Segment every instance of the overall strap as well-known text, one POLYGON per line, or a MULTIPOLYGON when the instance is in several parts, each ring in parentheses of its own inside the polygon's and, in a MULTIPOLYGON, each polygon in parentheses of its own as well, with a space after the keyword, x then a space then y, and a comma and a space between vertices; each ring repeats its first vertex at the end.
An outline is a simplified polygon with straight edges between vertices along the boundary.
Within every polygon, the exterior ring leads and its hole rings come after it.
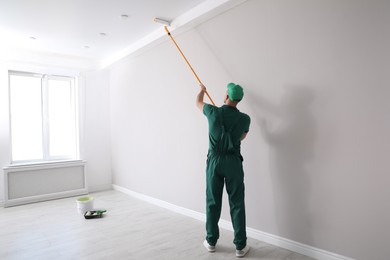
POLYGON ((232 140, 231 133, 236 124, 240 119, 240 117, 237 118, 229 129, 225 126, 222 113, 222 110, 218 110, 217 118, 220 126, 221 128, 221 135, 220 139, 217 143, 215 148, 216 152, 225 153, 235 153, 237 152, 234 148, 234 144, 232 140))

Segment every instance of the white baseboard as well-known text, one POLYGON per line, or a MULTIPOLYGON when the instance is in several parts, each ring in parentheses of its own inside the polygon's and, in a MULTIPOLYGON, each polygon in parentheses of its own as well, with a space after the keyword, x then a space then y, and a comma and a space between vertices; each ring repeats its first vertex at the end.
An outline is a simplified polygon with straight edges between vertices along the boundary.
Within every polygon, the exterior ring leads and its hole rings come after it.
POLYGON ((101 191, 112 190, 113 188, 111 183, 109 184, 104 184, 100 185, 88 186, 88 192, 97 192, 101 191))
POLYGON ((0 207, 4 207, 4 201, 0 201, 0 207))
POLYGON ((112 187, 113 189, 129 195, 131 196, 150 203, 170 210, 183 215, 199 220, 205 222, 206 218, 204 214, 185 208, 166 202, 152 197, 135 192, 117 185, 113 184, 112 187))
POLYGON ((314 247, 301 243, 288 239, 258 230, 251 228, 247 227, 247 235, 252 238, 292 251, 298 253, 320 260, 354 260, 354 259, 331 252, 314 247))
MULTIPOLYGON (((353 260, 355 259, 347 257, 314 247, 291 240, 278 236, 248 227, 247 228, 247 236, 257 240, 261 241, 295 252, 320 260, 353 260)), ((180 214, 205 222, 206 217, 205 214, 201 213, 185 208, 136 192, 130 190, 114 184, 112 186, 113 189, 129 195, 152 204, 168 209, 180 214)), ((220 219, 219 226, 224 229, 231 231, 233 231, 231 222, 226 220, 220 219)))

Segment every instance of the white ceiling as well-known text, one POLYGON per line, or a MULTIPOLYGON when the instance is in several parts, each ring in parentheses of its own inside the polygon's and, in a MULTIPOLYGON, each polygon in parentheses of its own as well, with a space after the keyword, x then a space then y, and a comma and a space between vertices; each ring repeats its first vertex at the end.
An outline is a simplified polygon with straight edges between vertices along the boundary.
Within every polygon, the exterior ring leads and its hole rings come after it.
POLYGON ((224 0, 0 0, 0 46, 3 50, 8 48, 22 50, 35 51, 100 60, 106 59, 115 54, 124 50, 139 40, 162 28, 162 25, 153 22, 153 18, 157 17, 169 20, 173 20, 185 13, 205 2, 215 2, 219 5, 230 1, 224 0), (127 19, 120 18, 123 14, 128 15, 127 19), (105 33, 106 37, 99 34, 105 33))

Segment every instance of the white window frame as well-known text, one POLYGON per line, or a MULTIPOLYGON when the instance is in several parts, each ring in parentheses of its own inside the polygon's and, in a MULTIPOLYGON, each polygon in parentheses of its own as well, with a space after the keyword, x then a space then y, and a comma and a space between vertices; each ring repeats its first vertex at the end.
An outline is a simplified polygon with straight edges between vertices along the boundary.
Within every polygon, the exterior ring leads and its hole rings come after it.
POLYGON ((8 70, 8 82, 9 104, 9 122, 10 144, 10 153, 11 165, 27 164, 48 163, 62 161, 80 160, 80 137, 79 94, 80 94, 79 87, 79 76, 57 75, 51 75, 42 73, 38 73, 15 70, 8 70), (12 130, 11 107, 11 85, 10 76, 13 75, 17 75, 37 77, 41 78, 42 123, 42 159, 32 160, 13 160, 12 149, 12 130), (66 80, 71 82, 71 92, 73 112, 75 116, 75 139, 76 152, 75 157, 63 156, 50 156, 50 149, 48 112, 48 85, 47 83, 49 79, 66 80))

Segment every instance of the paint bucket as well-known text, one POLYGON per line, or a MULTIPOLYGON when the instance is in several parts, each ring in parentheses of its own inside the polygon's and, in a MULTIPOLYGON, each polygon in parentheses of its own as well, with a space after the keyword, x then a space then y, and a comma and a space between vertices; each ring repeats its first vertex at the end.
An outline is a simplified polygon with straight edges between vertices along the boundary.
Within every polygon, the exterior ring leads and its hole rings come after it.
POLYGON ((93 204, 94 198, 89 196, 85 197, 81 197, 77 199, 77 205, 78 213, 83 214, 87 211, 93 210, 93 204))

